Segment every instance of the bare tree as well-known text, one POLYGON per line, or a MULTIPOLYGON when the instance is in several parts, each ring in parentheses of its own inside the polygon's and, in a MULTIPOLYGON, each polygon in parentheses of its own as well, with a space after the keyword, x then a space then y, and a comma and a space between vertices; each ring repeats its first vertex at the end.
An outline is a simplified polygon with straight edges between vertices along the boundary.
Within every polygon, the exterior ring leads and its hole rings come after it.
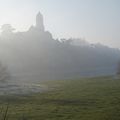
POLYGON ((10 77, 9 73, 6 66, 4 66, 1 62, 0 65, 0 81, 4 81, 9 79, 10 77))

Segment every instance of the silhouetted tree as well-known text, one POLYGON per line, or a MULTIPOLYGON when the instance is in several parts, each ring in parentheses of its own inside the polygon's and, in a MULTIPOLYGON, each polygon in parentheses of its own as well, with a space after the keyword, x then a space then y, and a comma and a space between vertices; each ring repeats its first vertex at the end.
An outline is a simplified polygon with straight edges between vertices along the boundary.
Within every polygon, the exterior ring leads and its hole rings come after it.
POLYGON ((120 61, 118 62, 117 71, 117 75, 120 75, 120 61))
POLYGON ((8 72, 7 67, 5 67, 1 62, 0 64, 0 81, 4 81, 9 79, 10 77, 9 73, 8 72))
POLYGON ((2 34, 10 34, 14 32, 12 31, 16 30, 9 24, 4 24, 4 26, 3 24, 1 28, 2 34))

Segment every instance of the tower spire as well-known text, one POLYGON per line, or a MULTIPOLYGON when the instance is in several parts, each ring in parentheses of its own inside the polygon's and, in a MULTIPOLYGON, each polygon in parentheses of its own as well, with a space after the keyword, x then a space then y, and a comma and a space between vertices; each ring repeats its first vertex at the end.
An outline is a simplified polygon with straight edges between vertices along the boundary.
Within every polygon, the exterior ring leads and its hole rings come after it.
POLYGON ((43 16, 39 11, 36 17, 36 28, 42 31, 44 31, 44 23, 43 16))

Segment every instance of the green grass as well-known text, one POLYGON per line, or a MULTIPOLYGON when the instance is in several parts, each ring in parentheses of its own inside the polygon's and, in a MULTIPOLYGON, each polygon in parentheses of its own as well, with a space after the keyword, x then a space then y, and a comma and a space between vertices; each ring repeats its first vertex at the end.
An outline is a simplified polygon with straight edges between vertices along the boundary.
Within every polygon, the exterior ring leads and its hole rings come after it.
POLYGON ((1 96, 0 99, 0 105, 2 110, 0 118, 3 115, 8 103, 9 103, 8 115, 7 115, 9 119, 8 120, 56 120, 120 120, 120 80, 115 80, 114 78, 110 77, 98 77, 94 78, 89 78, 77 80, 55 81, 50 81, 45 83, 52 87, 54 88, 54 89, 47 92, 31 95, 23 96, 1 96))

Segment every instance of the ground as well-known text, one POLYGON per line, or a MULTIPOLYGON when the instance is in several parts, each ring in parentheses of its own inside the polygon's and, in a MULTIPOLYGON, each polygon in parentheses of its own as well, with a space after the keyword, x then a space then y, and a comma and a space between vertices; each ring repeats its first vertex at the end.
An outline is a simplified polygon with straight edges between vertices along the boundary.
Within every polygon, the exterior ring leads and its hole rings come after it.
POLYGON ((120 80, 118 77, 117 79, 113 77, 97 77, 95 78, 87 78, 72 80, 64 80, 43 82, 40 84, 45 84, 50 87, 53 88, 48 91, 46 91, 42 93, 31 94, 25 95, 14 95, 6 96, 2 95, 0 98, 0 104, 1 108, 0 111, 1 115, 0 117, 3 117, 7 107, 8 105, 8 110, 7 114, 8 120, 61 120, 120 120, 120 80))

